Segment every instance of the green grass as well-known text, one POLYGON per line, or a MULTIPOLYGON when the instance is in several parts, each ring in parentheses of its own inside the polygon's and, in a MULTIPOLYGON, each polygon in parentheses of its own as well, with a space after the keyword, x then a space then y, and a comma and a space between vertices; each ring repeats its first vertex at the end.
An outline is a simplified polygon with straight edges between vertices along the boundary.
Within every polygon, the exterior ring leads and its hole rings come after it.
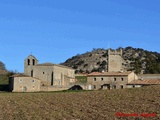
POLYGON ((7 84, 9 83, 8 78, 6 75, 2 75, 1 77, 0 75, 0 85, 4 84, 2 85, 7 84))
POLYGON ((74 77, 78 80, 78 82, 82 83, 86 83, 87 81, 87 77, 85 76, 78 76, 74 77))
POLYGON ((6 75, 2 75, 1 77, 0 75, 0 91, 8 91, 8 83, 9 85, 8 77, 6 75))

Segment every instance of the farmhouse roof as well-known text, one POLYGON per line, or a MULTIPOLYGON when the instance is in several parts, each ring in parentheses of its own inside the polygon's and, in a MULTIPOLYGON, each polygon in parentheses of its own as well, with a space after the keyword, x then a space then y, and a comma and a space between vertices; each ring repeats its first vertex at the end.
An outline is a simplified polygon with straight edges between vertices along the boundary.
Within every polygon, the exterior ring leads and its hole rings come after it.
POLYGON ((29 76, 22 73, 17 73, 19 74, 15 74, 9 77, 30 77, 31 78, 41 80, 38 78, 29 76))
POLYGON ((152 79, 148 80, 134 80, 127 84, 131 84, 144 85, 153 85, 160 84, 160 79, 154 80, 155 79, 151 80, 152 79))
POLYGON ((93 72, 87 75, 90 76, 118 76, 122 75, 126 76, 130 74, 132 72, 93 72))

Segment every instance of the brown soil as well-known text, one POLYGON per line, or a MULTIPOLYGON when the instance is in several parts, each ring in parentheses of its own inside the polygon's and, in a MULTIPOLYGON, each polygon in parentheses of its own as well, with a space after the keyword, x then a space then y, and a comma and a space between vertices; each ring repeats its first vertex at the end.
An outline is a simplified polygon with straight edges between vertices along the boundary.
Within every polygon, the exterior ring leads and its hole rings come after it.
POLYGON ((5 120, 14 120, 12 119, 19 120, 141 120, 145 119, 150 120, 160 120, 160 86, 148 86, 150 87, 136 88, 132 89, 114 90, 95 91, 77 92, 65 92, 33 93, 0 93, 0 119, 5 120), (139 115, 137 117, 130 117, 132 116, 124 117, 117 117, 115 113, 121 113, 130 114, 135 113, 139 115), (156 114, 156 116, 148 117, 149 118, 140 116, 143 113, 153 115, 152 113, 156 114))

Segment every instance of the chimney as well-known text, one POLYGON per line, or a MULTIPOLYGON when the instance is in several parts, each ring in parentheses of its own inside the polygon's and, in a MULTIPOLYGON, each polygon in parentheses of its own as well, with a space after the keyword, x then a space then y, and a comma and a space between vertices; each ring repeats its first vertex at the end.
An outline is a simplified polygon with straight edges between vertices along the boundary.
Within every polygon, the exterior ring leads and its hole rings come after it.
POLYGON ((123 73, 123 70, 121 68, 120 73, 123 73))
POLYGON ((143 80, 145 78, 141 77, 140 80, 143 80))

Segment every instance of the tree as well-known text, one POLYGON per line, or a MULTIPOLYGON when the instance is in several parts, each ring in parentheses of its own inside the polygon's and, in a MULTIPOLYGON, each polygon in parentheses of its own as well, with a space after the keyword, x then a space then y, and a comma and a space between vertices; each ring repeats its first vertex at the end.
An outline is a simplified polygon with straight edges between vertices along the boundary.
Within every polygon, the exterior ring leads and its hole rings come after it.
POLYGON ((5 64, 4 63, 0 61, 0 70, 6 70, 5 64))
POLYGON ((142 62, 138 59, 135 59, 135 66, 134 64, 135 72, 136 74, 140 74, 142 68, 141 63, 142 62))

